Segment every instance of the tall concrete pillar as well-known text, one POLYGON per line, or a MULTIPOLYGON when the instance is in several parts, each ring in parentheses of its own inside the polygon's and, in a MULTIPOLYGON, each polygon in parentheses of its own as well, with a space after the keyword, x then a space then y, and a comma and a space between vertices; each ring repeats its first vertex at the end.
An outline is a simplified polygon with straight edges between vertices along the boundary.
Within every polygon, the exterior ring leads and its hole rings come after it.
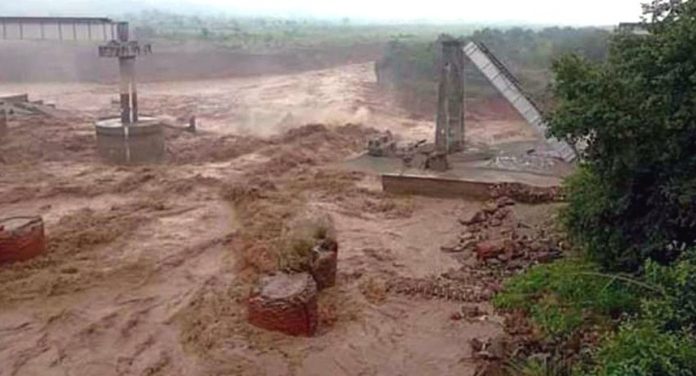
MULTIPOLYGON (((135 77, 135 56, 119 56, 120 88, 120 96, 121 120, 123 124, 132 124, 138 122, 138 116, 137 93, 135 77)), ((117 23, 117 35, 118 41, 125 44, 129 41, 129 25, 125 22, 117 23)))
POLYGON ((464 143, 465 128, 464 123, 464 84, 463 67, 464 55, 461 42, 455 39, 447 39, 442 41, 442 59, 439 82, 438 95, 438 109, 436 125, 436 149, 442 153, 450 153, 462 150, 464 143))

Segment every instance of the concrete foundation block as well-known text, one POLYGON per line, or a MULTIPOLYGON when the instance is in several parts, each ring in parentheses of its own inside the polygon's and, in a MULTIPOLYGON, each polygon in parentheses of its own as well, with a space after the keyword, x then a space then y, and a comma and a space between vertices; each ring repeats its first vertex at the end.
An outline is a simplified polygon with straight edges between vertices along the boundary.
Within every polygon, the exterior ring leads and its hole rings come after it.
POLYGON ((0 220, 0 264, 10 263, 28 260, 46 252, 46 245, 43 220, 39 217, 14 217, 0 220))
POLYGON ((248 321, 253 325, 267 330, 276 331, 295 336, 313 336, 316 332, 318 323, 317 286, 312 276, 307 273, 289 274, 282 273, 262 278, 257 289, 248 300, 248 321))

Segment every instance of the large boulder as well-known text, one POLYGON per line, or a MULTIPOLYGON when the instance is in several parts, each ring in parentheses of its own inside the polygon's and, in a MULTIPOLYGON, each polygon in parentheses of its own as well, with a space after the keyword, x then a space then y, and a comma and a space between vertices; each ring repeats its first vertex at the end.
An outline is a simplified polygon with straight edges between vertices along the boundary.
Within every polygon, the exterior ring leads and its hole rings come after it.
POLYGON ((262 278, 258 287, 250 297, 248 301, 248 320, 253 325, 267 330, 276 331, 295 336, 313 336, 316 332, 318 321, 317 295, 318 291, 316 282, 310 274, 306 273, 291 274, 279 273, 279 274, 262 278))

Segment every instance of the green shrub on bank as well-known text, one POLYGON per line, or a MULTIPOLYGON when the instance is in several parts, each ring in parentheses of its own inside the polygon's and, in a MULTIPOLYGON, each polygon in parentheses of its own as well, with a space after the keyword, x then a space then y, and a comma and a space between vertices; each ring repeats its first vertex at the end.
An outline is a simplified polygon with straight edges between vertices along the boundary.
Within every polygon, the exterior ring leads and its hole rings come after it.
POLYGON ((650 321, 638 321, 623 324, 617 334, 608 339, 602 346, 596 356, 597 368, 590 374, 599 376, 696 376, 696 339, 689 331, 669 332, 662 331, 650 321))
POLYGON ((546 265, 536 266, 526 273, 513 278, 506 283, 504 292, 495 296, 494 303, 498 309, 522 309, 529 313, 532 319, 548 337, 565 337, 584 324, 606 322, 622 314, 635 312, 639 308, 640 296, 640 287, 634 286, 618 277, 601 274, 599 265, 589 262, 576 259, 569 259, 546 265))
MULTIPOLYGON (((529 313, 530 319, 555 343, 572 337, 575 332, 598 324, 609 333, 593 352, 591 364, 579 364, 578 368, 585 369, 584 375, 602 376, 696 376, 696 261, 696 248, 684 252, 676 262, 667 267, 650 260, 644 266, 645 274, 640 277, 630 277, 618 274, 612 275, 600 273, 600 265, 580 259, 567 259, 551 264, 534 267, 526 273, 513 278, 506 283, 504 292, 497 295, 494 300, 496 307, 504 309, 522 309, 529 313)), ((524 367, 512 373, 518 375, 532 374, 533 369, 546 369, 549 364, 565 364, 563 359, 551 359, 546 363, 534 363, 533 359, 524 367)))
POLYGON ((696 339, 694 328, 696 321, 696 250, 692 249, 686 252, 677 263, 671 266, 661 266, 649 260, 646 266, 645 283, 655 287, 659 294, 643 300, 640 313, 635 319, 623 324, 617 334, 612 336, 601 346, 596 355, 596 368, 593 374, 598 376, 651 375, 678 376, 696 376, 696 339))

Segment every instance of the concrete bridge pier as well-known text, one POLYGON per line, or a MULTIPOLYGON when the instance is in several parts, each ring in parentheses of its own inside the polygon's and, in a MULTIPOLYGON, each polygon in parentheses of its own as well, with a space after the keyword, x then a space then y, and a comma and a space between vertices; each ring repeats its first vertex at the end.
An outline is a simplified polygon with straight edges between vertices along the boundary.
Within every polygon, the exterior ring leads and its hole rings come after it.
POLYGON ((438 109, 436 123, 436 134, 435 141, 437 153, 448 154, 463 150, 465 130, 464 119, 464 55, 461 42, 455 39, 446 39, 442 42, 442 57, 438 93, 438 109))

